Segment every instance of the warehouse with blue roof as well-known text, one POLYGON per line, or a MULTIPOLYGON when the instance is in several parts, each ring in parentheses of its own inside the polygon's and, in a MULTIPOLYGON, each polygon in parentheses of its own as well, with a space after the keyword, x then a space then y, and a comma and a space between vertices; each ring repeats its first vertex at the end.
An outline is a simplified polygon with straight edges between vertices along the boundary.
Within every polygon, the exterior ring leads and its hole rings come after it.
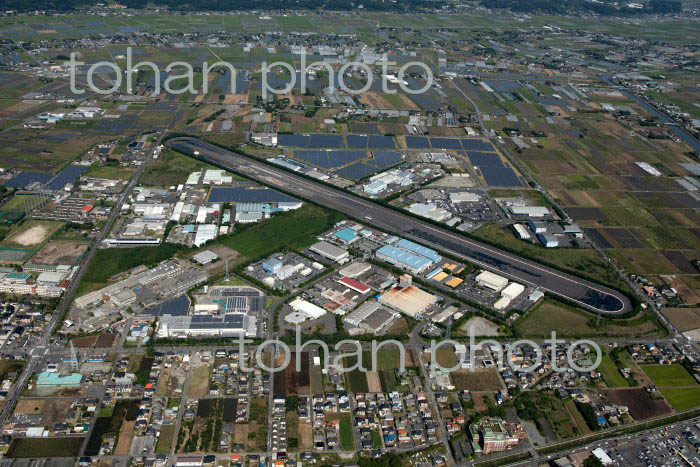
POLYGON ((410 251, 418 255, 428 258, 435 263, 441 261, 442 257, 435 251, 429 248, 423 246, 411 241, 404 239, 402 239, 397 242, 396 246, 402 249, 410 251))
POLYGON ((336 239, 342 243, 346 244, 350 244, 359 238, 355 230, 351 228, 347 227, 338 231, 332 236, 336 239))
POLYGON ((385 245, 376 251, 376 257, 390 264, 396 265, 409 271, 414 274, 420 274, 433 264, 434 264, 432 260, 423 256, 418 255, 410 251, 389 245, 385 245))

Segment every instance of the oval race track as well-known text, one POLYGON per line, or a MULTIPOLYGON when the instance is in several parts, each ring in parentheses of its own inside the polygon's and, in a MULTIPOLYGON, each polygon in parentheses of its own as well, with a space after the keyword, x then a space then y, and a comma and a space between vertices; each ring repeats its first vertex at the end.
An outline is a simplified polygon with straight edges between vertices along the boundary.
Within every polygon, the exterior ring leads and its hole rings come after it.
POLYGON ((205 161, 216 166, 234 171, 259 182, 311 200, 319 204, 345 213, 359 219, 370 216, 372 224, 387 231, 409 238, 513 279, 563 297, 591 310, 608 315, 622 314, 632 310, 632 303, 626 295, 618 291, 539 264, 502 250, 470 239, 450 231, 419 220, 362 198, 288 172, 259 160, 248 157, 192 137, 178 137, 167 140, 166 145, 185 154, 205 161))

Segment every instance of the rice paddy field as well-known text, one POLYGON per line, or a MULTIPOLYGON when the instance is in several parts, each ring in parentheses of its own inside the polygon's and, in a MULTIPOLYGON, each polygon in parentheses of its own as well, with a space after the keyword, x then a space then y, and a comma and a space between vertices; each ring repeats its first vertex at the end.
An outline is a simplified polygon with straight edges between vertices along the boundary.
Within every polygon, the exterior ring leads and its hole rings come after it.
MULTIPOLYGON (((649 131, 632 120, 622 122, 609 113, 600 113, 594 110, 607 106, 623 109, 633 115, 650 116, 636 101, 615 92, 603 81, 588 81, 584 86, 596 86, 585 94, 583 100, 555 99, 552 90, 563 94, 565 86, 558 85, 550 91, 540 86, 524 85, 520 82, 496 78, 488 82, 495 92, 484 92, 466 84, 459 84, 484 106, 485 111, 494 113, 486 123, 489 128, 502 133, 505 149, 527 169, 549 192, 594 242, 627 271, 642 275, 659 284, 668 284, 672 280, 683 289, 696 289, 699 271, 691 262, 700 257, 700 235, 696 227, 700 222, 697 210, 700 205, 678 182, 679 178, 690 175, 683 164, 692 162, 687 144, 666 137, 652 138, 633 136, 633 132, 644 134, 649 131), (532 102, 528 105, 518 101, 505 106, 491 95, 503 93, 507 89, 532 102), (527 147, 520 146, 506 134, 505 129, 517 129, 522 135, 527 147), (637 164, 645 162, 659 173, 653 176, 637 164), (537 139, 524 136, 538 134, 537 139)), ((697 294, 684 290, 681 295, 691 305, 700 301, 697 294)), ((566 251, 565 257, 569 258, 582 252, 574 249, 566 251)), ((679 87, 677 99, 682 99, 684 86, 679 87)), ((574 82, 571 94, 578 88, 574 82)))

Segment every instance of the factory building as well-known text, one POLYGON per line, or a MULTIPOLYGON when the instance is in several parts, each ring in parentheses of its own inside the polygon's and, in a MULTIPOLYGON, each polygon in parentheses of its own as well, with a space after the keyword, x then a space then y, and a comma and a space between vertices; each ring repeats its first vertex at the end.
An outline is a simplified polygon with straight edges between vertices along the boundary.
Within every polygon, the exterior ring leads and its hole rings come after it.
POLYGON ((419 274, 423 272, 432 265, 442 260, 442 257, 433 250, 422 246, 416 243, 404 239, 400 239, 394 246, 390 245, 386 245, 377 250, 376 255, 379 259, 398 266, 409 271, 414 274, 419 274))
POLYGON ((380 333, 391 326, 399 316, 397 313, 381 306, 381 304, 375 301, 367 301, 355 310, 344 317, 343 320, 346 325, 357 328, 360 333, 380 333))
POLYGON ((518 283, 512 282, 501 291, 501 296, 509 299, 510 300, 517 298, 520 294, 524 292, 525 287, 518 283))
POLYGON ((559 246, 559 242, 558 238, 554 235, 547 233, 537 234, 538 239, 543 246, 549 248, 555 248, 559 246))
POLYGON ((480 200, 480 196, 476 193, 468 192, 454 192, 449 194, 450 199, 451 203, 455 204, 469 202, 477 202, 480 200))
POLYGON ((551 214, 549 208, 542 206, 510 206, 509 209, 512 215, 519 216, 523 216, 535 218, 540 218, 549 216, 551 214))
POLYGON ((404 287, 396 287, 379 296, 379 302, 391 308, 401 312, 413 318, 418 316, 431 306, 437 302, 437 297, 412 285, 404 287))
POLYGON ((355 262, 339 270, 339 274, 346 277, 355 278, 367 272, 371 269, 371 265, 369 263, 361 262, 355 262))
POLYGON ((317 319, 326 314, 326 310, 312 303, 307 301, 300 298, 297 298, 289 304, 291 308, 295 311, 300 312, 306 314, 309 318, 313 319, 317 319))
POLYGON ((347 259, 349 256, 348 252, 340 248, 325 241, 321 241, 311 246, 309 250, 327 259, 337 262, 339 262, 347 259))
POLYGON ((216 238, 218 234, 218 226, 215 224, 202 224, 197 226, 197 230, 195 236, 194 242, 193 242, 195 246, 199 247, 207 242, 216 238))
POLYGON ((390 264, 398 266, 415 274, 419 274, 429 268, 433 263, 431 260, 425 257, 417 255, 409 251, 394 247, 390 245, 385 245, 376 251, 377 258, 390 264))
POLYGON ((281 267, 283 266, 283 262, 277 258, 272 257, 263 261, 262 267, 265 272, 269 274, 276 274, 281 267))
POLYGON ((209 250, 205 250, 193 256, 193 259, 201 265, 205 265, 210 263, 220 258, 216 254, 209 250))
POLYGON ((444 221, 452 217, 452 213, 445 209, 441 208, 434 204, 428 203, 429 204, 421 203, 413 203, 408 209, 408 211, 416 215, 428 218, 438 222, 444 221))
POLYGON ((475 279, 477 283, 481 286, 491 289, 498 292, 505 288, 508 283, 508 279, 504 277, 500 276, 489 271, 482 271, 475 279))
POLYGON ((519 238, 523 240, 528 240, 532 237, 531 236, 528 230, 524 225, 520 224, 514 224, 513 227, 519 238))
POLYGON ((220 316, 208 315, 180 316, 175 316, 167 314, 160 318, 158 330, 158 337, 165 338, 175 337, 180 338, 203 336, 236 337, 243 335, 247 337, 255 337, 257 329, 256 317, 240 313, 229 313, 220 316))
POLYGON ((350 244, 357 240, 359 237, 355 230, 351 228, 347 227, 347 228, 342 229, 333 234, 334 239, 341 243, 346 244, 350 244))
POLYGON ((347 277, 343 277, 337 282, 361 294, 366 294, 371 290, 369 286, 363 283, 351 278, 347 277))

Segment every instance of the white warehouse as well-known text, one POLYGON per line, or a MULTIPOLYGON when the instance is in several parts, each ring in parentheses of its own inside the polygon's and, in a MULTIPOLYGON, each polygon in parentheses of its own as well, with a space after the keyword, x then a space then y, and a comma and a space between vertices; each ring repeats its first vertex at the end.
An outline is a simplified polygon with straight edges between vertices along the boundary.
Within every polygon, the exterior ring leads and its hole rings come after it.
POLYGON ((482 271, 475 279, 478 284, 498 292, 505 288, 508 283, 508 279, 504 277, 500 276, 489 271, 482 271))

